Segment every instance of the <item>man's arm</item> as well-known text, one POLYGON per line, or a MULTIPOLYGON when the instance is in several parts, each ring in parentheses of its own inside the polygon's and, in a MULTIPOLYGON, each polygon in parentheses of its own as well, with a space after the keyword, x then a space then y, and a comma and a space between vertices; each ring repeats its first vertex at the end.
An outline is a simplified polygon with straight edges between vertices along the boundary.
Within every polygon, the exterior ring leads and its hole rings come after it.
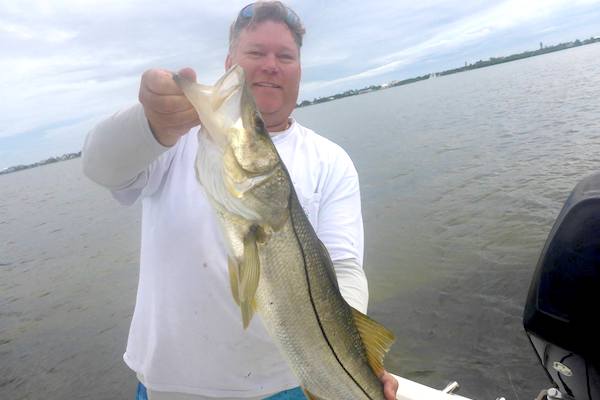
POLYGON ((97 125, 87 136, 82 151, 82 158, 83 170, 86 176, 95 182, 112 190, 117 190, 132 185, 141 173, 146 170, 150 163, 168 149, 157 141, 151 132, 141 104, 138 104, 128 109, 117 113, 97 125))
MULTIPOLYGON (((83 150, 83 171, 92 180, 112 190, 116 190, 144 184, 143 174, 147 180, 149 165, 179 140, 179 138, 199 123, 198 115, 172 78, 172 73, 166 70, 150 69, 142 75, 139 94, 139 104, 127 110, 116 114, 96 126, 87 136, 83 150)), ((196 76, 193 70, 187 68, 178 72, 188 78, 195 80, 196 76)))
POLYGON ((337 260, 333 262, 340 291, 347 303, 357 310, 365 314, 367 313, 369 296, 368 291, 368 285, 366 277, 361 265, 359 264, 357 259, 345 259, 343 260, 337 260))
POLYGON ((332 259, 341 293, 345 300, 352 306, 363 313, 367 313, 368 299, 368 289, 367 280, 362 267, 363 255, 363 226, 358 175, 348 155, 340 148, 336 148, 337 154, 332 161, 328 171, 328 175, 321 190, 321 197, 318 214, 318 229, 317 234, 328 250, 332 259))

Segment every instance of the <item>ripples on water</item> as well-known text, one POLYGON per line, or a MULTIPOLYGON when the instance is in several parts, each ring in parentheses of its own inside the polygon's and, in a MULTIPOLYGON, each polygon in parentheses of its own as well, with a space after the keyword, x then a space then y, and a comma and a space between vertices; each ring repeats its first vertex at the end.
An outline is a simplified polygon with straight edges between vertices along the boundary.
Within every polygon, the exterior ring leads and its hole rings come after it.
POLYGON ((124 399, 134 397, 135 376, 123 365, 122 357, 136 289, 139 219, 136 210, 117 207, 109 195, 82 176, 80 160, 72 160, 7 175, 0 176, 0 399, 124 399))
MULTIPOLYGON (((397 342, 387 361, 388 369, 437 388, 456 378, 462 385, 461 393, 479 400, 494 399, 501 394, 511 400, 530 400, 548 383, 521 329, 521 313, 533 268, 550 227, 574 184, 597 168, 599 160, 600 106, 596 98, 600 88, 600 45, 596 44, 474 71, 439 78, 296 110, 298 120, 342 145, 352 156, 361 178, 366 237, 366 266, 371 292, 371 313, 397 333, 397 342)), ((132 399, 136 379, 121 360, 135 296, 139 239, 139 210, 119 207, 106 193, 81 176, 79 160, 72 160, 0 177, 0 398, 75 398, 132 399)))
POLYGON ((549 230, 572 188, 581 178, 597 170, 600 162, 600 106, 596 99, 600 89, 600 45, 597 44, 440 78, 297 110, 296 115, 300 121, 341 144, 349 152, 358 169, 361 181, 366 234, 366 266, 371 290, 371 312, 397 332, 398 340, 387 362, 389 368, 427 384, 439 387, 456 378, 463 386, 461 393, 479 399, 493 399, 502 394, 508 399, 531 399, 548 383, 522 330, 521 314, 533 269, 549 230), (326 119, 333 114, 342 118, 326 119))

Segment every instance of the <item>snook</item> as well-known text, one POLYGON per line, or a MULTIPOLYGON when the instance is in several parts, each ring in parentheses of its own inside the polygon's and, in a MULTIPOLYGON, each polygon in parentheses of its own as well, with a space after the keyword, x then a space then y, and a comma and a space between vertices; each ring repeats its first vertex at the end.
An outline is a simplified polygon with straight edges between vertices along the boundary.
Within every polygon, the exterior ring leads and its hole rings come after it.
POLYGON ((203 124, 196 163, 197 176, 212 204, 229 247, 229 273, 233 297, 241 309, 243 326, 247 327, 254 312, 258 312, 270 335, 286 358, 309 398, 326 400, 383 399, 382 386, 377 377, 383 370, 382 361, 394 338, 391 332, 347 304, 340 294, 333 266, 327 251, 316 235, 299 202, 287 171, 272 142, 245 82, 242 67, 234 66, 212 87, 190 82, 179 76, 173 77, 197 111, 203 124))

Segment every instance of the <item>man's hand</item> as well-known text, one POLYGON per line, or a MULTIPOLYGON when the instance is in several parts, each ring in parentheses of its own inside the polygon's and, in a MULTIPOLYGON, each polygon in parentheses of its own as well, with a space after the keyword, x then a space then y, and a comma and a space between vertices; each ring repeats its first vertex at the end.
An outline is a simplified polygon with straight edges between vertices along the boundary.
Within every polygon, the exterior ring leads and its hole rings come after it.
POLYGON ((385 370, 379 378, 383 385, 383 389, 384 395, 386 400, 396 400, 396 395, 399 386, 398 382, 391 374, 386 371, 385 370))
MULTIPOLYGON (((158 142, 165 146, 173 146, 181 136, 188 132, 191 128, 201 123, 196 111, 173 79, 172 73, 166 70, 158 69, 149 69, 142 75, 139 94, 139 100, 143 107, 151 129, 158 142)), ((196 73, 190 68, 184 68, 177 73, 191 80, 196 81, 196 73)))

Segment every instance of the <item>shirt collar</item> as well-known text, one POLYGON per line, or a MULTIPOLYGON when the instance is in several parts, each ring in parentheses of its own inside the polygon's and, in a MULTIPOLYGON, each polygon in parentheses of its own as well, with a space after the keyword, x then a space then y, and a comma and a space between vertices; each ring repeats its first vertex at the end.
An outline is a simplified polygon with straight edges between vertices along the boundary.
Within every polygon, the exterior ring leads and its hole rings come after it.
POLYGON ((280 142, 284 140, 294 131, 297 125, 297 123, 293 117, 289 117, 289 126, 286 130, 278 132, 270 132, 271 138, 274 143, 280 142))

